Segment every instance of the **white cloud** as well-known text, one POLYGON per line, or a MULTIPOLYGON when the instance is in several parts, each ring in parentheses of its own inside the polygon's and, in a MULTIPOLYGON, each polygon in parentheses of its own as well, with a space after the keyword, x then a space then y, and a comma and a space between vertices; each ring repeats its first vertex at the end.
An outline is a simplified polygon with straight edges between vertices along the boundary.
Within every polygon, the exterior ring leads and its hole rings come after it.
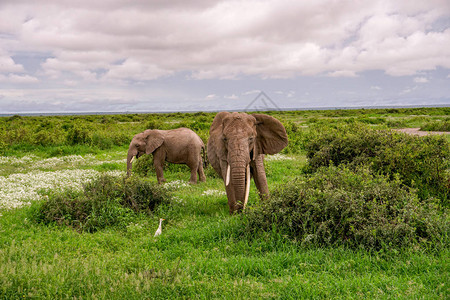
POLYGON ((233 94, 231 95, 225 95, 224 98, 226 99, 235 100, 239 99, 239 96, 235 95, 237 94, 233 94))
POLYGON ((288 92, 287 95, 288 98, 293 98, 295 96, 296 92, 291 90, 291 91, 288 92))
POLYGON ((18 64, 16 64, 12 58, 8 55, 4 54, 3 55, 0 47, 0 73, 20 72, 23 72, 24 70, 22 65, 18 64))
POLYGON ((339 70, 331 72, 330 73, 329 71, 328 76, 333 77, 355 77, 357 76, 355 72, 356 71, 346 70, 339 70))
POLYGON ((12 83, 23 84, 36 83, 40 81, 35 77, 27 75, 10 74, 6 76, 1 74, 0 75, 0 83, 12 83))
POLYGON ((414 80, 414 82, 419 83, 427 83, 430 81, 425 77, 415 77, 414 80))
POLYGON ((371 86, 370 89, 373 90, 381 90, 383 89, 379 86, 371 86))
MULTIPOLYGON (((381 71, 389 76, 415 76, 422 79, 424 71, 450 69, 450 29, 446 21, 450 16, 450 2, 446 0, 413 1, 407 0, 392 1, 386 0, 364 1, 340 0, 296 1, 292 0, 242 1, 197 0, 191 1, 138 1, 116 0, 105 1, 79 0, 41 1, 1 0, 0 8, 0 84, 10 85, 38 82, 46 87, 87 89, 86 94, 99 87, 95 98, 109 97, 105 90, 119 87, 128 88, 129 93, 137 87, 150 86, 154 80, 179 77, 198 80, 225 79, 229 80, 298 78, 316 76, 330 80, 357 80, 362 73, 368 71, 381 71)), ((262 86, 248 84, 249 91, 237 90, 220 90, 225 99, 259 93, 262 86)), ((127 99, 146 98, 147 94, 122 96, 127 99)), ((292 87, 280 86, 273 90, 288 90, 292 87)), ((285 92, 286 97, 294 98, 294 94, 285 92)))
POLYGON ((257 94, 261 93, 261 90, 251 90, 247 91, 241 94, 245 96, 250 95, 257 94))
POLYGON ((141 81, 151 80, 155 79, 159 77, 170 75, 172 71, 162 69, 156 64, 144 64, 135 59, 128 59, 119 65, 114 65, 110 67, 109 71, 105 74, 105 79, 119 79, 141 81))
POLYGON ((411 93, 416 90, 417 90, 418 86, 413 86, 415 87, 408 87, 404 89, 400 92, 400 95, 403 95, 411 93))
POLYGON ((432 31, 433 22, 450 14, 450 6, 447 1, 438 0, 412 4, 406 0, 393 3, 389 1, 356 2, 347 0, 337 2, 324 0, 311 2, 286 0, 256 1, 176 1, 164 4, 160 2, 141 1, 131 4, 127 1, 117 0, 93 4, 92 1, 41 1, 38 6, 27 2, 3 1, 0 12, 0 29, 16 38, 23 50, 31 48, 52 53, 53 57, 42 66, 51 79, 61 75, 61 68, 86 80, 92 80, 95 69, 104 68, 104 79, 149 80, 183 71, 191 72, 194 79, 220 78, 225 79, 237 78, 241 75, 254 75, 266 78, 279 78, 326 73, 332 76, 352 76, 364 70, 381 69, 394 76, 410 75, 422 70, 430 70, 439 66, 450 68, 450 58, 448 47, 450 40, 450 29, 442 31, 432 31), (124 62, 117 66, 118 59, 124 62))

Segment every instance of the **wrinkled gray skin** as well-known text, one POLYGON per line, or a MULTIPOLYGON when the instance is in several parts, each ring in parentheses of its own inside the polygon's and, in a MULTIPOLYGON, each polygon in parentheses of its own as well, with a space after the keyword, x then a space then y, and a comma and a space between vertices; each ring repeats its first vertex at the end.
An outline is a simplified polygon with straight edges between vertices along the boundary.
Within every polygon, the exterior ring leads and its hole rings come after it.
POLYGON ((165 161, 177 164, 186 164, 191 170, 191 174, 189 183, 197 183, 197 172, 201 181, 205 181, 201 152, 204 147, 204 143, 198 135, 190 129, 184 128, 180 128, 172 130, 147 130, 134 136, 130 144, 127 157, 127 176, 131 174, 133 157, 139 158, 142 154, 153 154, 153 159, 158 183, 166 181, 163 175, 163 167, 165 161))
POLYGON ((254 114, 221 112, 216 115, 210 129, 210 136, 207 149, 208 159, 215 170, 222 178, 226 186, 226 190, 230 215, 245 208, 245 198, 250 181, 247 175, 248 173, 247 168, 250 167, 250 173, 254 180, 260 196, 263 200, 267 198, 269 194, 264 165, 264 154, 273 154, 277 153, 287 146, 288 142, 286 131, 282 124, 276 119, 270 116, 263 114, 254 114), (230 165, 230 177, 227 186, 227 169, 230 165))

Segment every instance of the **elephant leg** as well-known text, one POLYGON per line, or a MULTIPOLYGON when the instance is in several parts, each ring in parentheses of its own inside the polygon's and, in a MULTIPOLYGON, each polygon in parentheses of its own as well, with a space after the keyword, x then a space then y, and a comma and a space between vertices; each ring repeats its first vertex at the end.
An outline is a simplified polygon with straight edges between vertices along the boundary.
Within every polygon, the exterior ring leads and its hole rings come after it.
POLYGON ((199 180, 202 182, 206 181, 206 177, 204 173, 203 164, 202 160, 200 158, 198 165, 198 172, 199 180))
POLYGON ((269 193, 264 164, 264 155, 258 155, 258 156, 253 163, 252 161, 251 167, 251 171, 257 188, 258 189, 261 200, 265 200, 269 197, 269 193))
POLYGON ((191 184, 196 184, 197 182, 197 176, 198 164, 195 164, 190 166, 191 172, 191 174, 189 182, 191 184))
POLYGON ((166 181, 163 174, 163 168, 165 160, 165 156, 163 152, 163 151, 156 150, 154 153, 154 167, 156 171, 156 173, 158 184, 162 184, 161 183, 166 181))
POLYGON ((198 161, 193 159, 190 159, 186 164, 190 169, 191 173, 189 183, 192 184, 196 184, 197 182, 197 177, 198 165, 198 161))

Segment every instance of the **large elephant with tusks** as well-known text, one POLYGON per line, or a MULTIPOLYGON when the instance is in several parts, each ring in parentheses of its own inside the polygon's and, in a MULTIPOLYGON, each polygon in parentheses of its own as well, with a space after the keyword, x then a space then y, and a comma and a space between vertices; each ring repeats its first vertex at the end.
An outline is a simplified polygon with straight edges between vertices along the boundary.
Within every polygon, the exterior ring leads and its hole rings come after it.
POLYGON ((269 194, 266 176, 264 166, 264 154, 273 154, 277 153, 287 146, 288 142, 287 132, 281 122, 270 116, 263 114, 254 114, 221 112, 216 115, 210 128, 210 137, 208 141, 207 151, 208 159, 215 170, 222 178, 225 184, 230 214, 245 208, 248 199, 250 184, 250 178, 253 177, 261 198, 265 199, 269 194))

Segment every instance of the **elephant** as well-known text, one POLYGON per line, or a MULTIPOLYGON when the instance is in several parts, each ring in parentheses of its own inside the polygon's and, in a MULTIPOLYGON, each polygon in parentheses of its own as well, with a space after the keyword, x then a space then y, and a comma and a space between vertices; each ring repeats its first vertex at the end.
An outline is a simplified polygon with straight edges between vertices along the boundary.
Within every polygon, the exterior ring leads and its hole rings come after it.
POLYGON ((274 154, 279 152, 288 145, 288 139, 286 131, 281 122, 273 117, 263 114, 256 114, 220 112, 215 117, 210 128, 210 135, 207 146, 207 154, 209 162, 224 181, 227 195, 230 214, 241 211, 245 208, 248 200, 250 184, 250 178, 253 177, 256 186, 259 192, 260 198, 264 201, 269 195, 269 193, 264 165, 264 154, 274 154))
POLYGON ((201 152, 206 150, 201 138, 194 132, 187 128, 180 128, 171 130, 147 130, 134 136, 129 146, 127 158, 127 175, 131 176, 132 164, 135 157, 138 158, 144 154, 153 154, 153 161, 156 172, 157 180, 159 184, 166 181, 163 174, 164 161, 177 164, 185 164, 191 169, 191 174, 189 183, 193 184, 197 183, 197 172, 201 182, 206 180, 203 168, 202 156, 201 152))

